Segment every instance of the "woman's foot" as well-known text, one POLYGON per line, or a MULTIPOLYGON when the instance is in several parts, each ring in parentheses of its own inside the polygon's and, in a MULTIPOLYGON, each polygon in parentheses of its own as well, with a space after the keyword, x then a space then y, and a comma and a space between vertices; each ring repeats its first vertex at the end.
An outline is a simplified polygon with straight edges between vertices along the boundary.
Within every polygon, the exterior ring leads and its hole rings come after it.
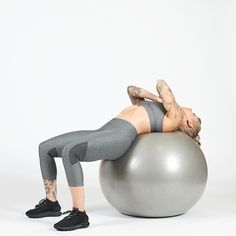
POLYGON ((62 215, 61 211, 61 207, 58 202, 59 201, 52 201, 46 198, 45 199, 41 199, 37 205, 36 204, 34 209, 31 209, 29 210, 25 213, 28 217, 33 218, 39 218, 53 216, 58 216, 62 215))
POLYGON ((81 228, 85 228, 89 226, 89 221, 88 223, 89 218, 85 211, 79 211, 79 209, 74 207, 70 210, 62 213, 65 214, 70 212, 70 214, 55 224, 54 223, 54 228, 61 231, 68 231, 77 229, 81 228))

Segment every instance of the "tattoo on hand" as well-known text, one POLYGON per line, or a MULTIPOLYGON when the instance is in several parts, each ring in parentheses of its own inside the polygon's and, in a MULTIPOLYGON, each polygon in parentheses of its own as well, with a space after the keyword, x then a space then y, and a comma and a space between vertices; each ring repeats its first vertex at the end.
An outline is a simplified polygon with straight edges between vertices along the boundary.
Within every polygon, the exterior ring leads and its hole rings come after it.
POLYGON ((133 96, 139 96, 140 92, 141 94, 142 89, 136 86, 130 86, 129 89, 130 95, 133 96))

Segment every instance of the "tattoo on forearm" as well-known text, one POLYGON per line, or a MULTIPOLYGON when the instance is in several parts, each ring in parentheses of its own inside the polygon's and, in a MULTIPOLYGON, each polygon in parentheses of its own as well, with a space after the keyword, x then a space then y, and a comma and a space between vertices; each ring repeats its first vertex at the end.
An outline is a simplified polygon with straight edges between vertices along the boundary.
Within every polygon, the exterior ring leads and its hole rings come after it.
POLYGON ((178 120, 183 118, 183 115, 181 111, 181 107, 179 105, 175 105, 173 106, 175 117, 174 115, 174 119, 178 119, 178 120))
POLYGON ((175 98, 171 90, 164 80, 159 80, 157 83, 156 88, 160 96, 163 101, 163 104, 166 110, 169 111, 172 107, 175 102, 176 104, 175 98))
POLYGON ((159 91, 162 91, 163 89, 163 84, 164 86, 163 81, 162 81, 158 83, 157 86, 159 91))
POLYGON ((164 92, 166 96, 173 96, 173 94, 171 90, 168 85, 167 85, 165 81, 161 80, 158 84, 157 87, 160 92, 164 92))

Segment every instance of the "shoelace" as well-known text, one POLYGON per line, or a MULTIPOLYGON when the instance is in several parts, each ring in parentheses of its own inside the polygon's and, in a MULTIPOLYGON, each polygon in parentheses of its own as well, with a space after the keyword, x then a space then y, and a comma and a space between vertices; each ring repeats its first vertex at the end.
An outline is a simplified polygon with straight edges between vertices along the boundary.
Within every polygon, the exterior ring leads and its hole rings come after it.
POLYGON ((37 205, 34 206, 37 208, 38 208, 46 204, 46 199, 41 199, 37 205))
POLYGON ((68 210, 62 213, 63 214, 71 213, 67 216, 63 218, 65 219, 69 219, 73 216, 77 214, 78 214, 78 209, 77 209, 73 207, 73 209, 72 210, 68 210))

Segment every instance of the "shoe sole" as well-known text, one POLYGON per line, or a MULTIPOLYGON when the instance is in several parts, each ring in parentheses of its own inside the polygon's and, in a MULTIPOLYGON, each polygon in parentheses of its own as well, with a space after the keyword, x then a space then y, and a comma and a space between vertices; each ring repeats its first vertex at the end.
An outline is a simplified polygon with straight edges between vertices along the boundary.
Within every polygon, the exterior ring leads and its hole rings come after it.
POLYGON ((30 218, 39 218, 48 217, 52 217, 61 216, 62 214, 62 212, 57 212, 53 211, 55 212, 52 211, 49 211, 35 215, 29 215, 25 214, 30 218))
POLYGON ((55 226, 54 224, 54 228, 60 231, 69 231, 78 229, 83 228, 87 228, 89 226, 89 222, 85 222, 87 223, 83 223, 79 225, 69 227, 65 227, 55 226))

